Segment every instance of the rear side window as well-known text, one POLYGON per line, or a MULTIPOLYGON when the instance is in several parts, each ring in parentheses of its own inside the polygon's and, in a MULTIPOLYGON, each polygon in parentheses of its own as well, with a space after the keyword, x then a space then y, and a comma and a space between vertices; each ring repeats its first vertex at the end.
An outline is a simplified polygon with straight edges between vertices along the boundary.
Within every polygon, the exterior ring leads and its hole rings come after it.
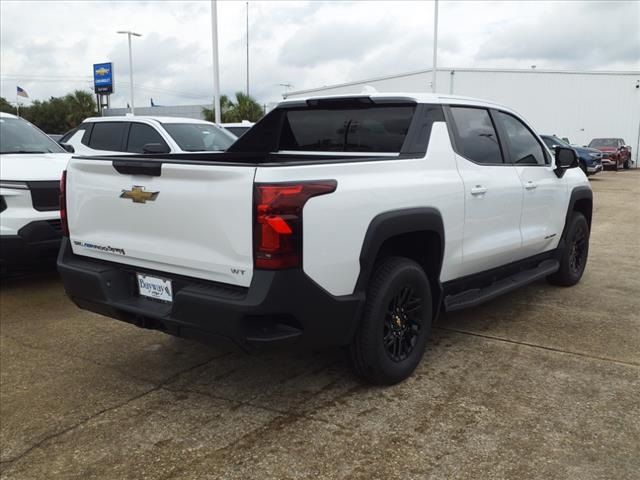
POLYGON ((128 126, 128 122, 95 122, 92 131, 89 143, 89 147, 96 150, 118 151, 122 151, 123 143, 126 130, 128 126))
POLYGON ((496 112, 497 121, 500 122, 505 133, 511 159, 511 162, 517 165, 545 165, 546 159, 542 146, 537 140, 534 135, 520 120, 509 114, 502 112, 496 112))
POLYGON ((144 153, 143 148, 146 144, 153 143, 160 144, 167 147, 166 143, 159 133, 155 129, 148 125, 136 122, 132 123, 130 128, 126 151, 133 153, 144 153))
POLYGON ((236 141, 236 137, 228 132, 212 124, 204 123, 195 123, 191 124, 187 123, 180 124, 174 123, 163 123, 164 128, 181 149, 187 152, 212 151, 224 151, 236 141))
POLYGON ((360 152, 396 153, 401 151, 411 123, 415 109, 415 105, 397 106, 386 106, 382 105, 368 108, 311 108, 286 110, 283 120, 279 150, 284 151, 360 152))
POLYGON ((503 160, 498 138, 489 113, 486 109, 476 108, 470 108, 452 107, 451 111, 457 135, 456 142, 456 146, 460 154, 471 161, 482 164, 502 164, 503 160))

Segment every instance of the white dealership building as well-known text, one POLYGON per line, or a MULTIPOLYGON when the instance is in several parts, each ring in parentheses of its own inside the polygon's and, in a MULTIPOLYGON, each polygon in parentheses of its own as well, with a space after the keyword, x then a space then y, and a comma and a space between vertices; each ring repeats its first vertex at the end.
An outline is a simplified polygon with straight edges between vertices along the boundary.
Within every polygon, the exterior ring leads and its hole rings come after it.
MULTIPOLYGON (((450 94, 480 98, 506 105, 516 110, 528 120, 540 134, 554 134, 560 137, 567 137, 572 144, 585 145, 593 138, 602 137, 623 138, 632 148, 633 157, 638 167, 638 153, 640 149, 640 72, 590 71, 565 71, 534 69, 519 70, 513 69, 443 68, 437 70, 436 91, 442 94, 450 94)), ((304 90, 288 92, 284 98, 362 93, 367 86, 381 92, 432 92, 432 70, 423 70, 414 72, 387 76, 304 90)))

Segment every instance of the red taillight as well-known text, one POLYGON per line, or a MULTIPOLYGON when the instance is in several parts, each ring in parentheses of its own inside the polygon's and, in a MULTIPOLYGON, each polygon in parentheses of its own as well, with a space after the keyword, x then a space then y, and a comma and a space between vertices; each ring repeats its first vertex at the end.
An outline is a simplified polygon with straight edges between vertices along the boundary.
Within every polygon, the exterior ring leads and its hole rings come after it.
POLYGON ((68 237, 69 233, 67 217, 66 200, 66 171, 67 170, 63 171, 60 183, 60 191, 59 198, 62 235, 68 237))
POLYGON ((254 249, 255 267, 259 269, 283 269, 299 267, 302 262, 302 213, 305 203, 312 197, 334 192, 338 183, 334 179, 325 181, 303 182, 291 184, 257 184, 255 188, 254 201, 255 206, 254 215, 254 249))

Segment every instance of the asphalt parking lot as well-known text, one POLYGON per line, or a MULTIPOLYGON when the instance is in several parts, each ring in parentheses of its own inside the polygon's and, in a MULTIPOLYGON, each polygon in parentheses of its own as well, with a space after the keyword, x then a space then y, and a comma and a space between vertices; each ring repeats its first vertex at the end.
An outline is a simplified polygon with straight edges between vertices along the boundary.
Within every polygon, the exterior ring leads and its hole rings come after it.
POLYGON ((390 389, 362 386, 352 377, 340 351, 302 354, 242 355, 140 329, 79 310, 67 300, 54 272, 4 281, 0 297, 0 474, 3 479, 58 478, 157 479, 198 478, 253 479, 326 478, 382 479, 441 478, 639 479, 640 467, 640 171, 605 172, 593 178, 595 205, 589 264, 581 284, 566 290, 541 282, 473 310, 442 317, 433 332, 426 356, 411 379, 390 389))

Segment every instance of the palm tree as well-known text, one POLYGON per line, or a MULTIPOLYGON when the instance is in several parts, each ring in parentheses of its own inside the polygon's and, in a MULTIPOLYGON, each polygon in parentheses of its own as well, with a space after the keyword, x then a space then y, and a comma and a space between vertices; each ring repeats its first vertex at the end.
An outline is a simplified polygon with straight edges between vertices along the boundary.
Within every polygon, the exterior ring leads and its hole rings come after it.
POLYGON ((260 119, 263 115, 263 109, 254 99, 242 92, 236 92, 236 102, 234 110, 233 108, 234 120, 232 121, 238 122, 245 120, 254 122, 260 119))
MULTIPOLYGON (((235 93, 235 103, 225 95, 221 95, 221 119, 222 123, 227 123, 240 122, 243 120, 248 120, 254 122, 260 119, 263 115, 263 108, 253 99, 242 92, 235 93)), ((214 109, 203 108, 203 114, 206 120, 210 121, 214 121, 215 115, 214 109)))
MULTIPOLYGON (((232 102, 227 95, 221 95, 220 99, 221 109, 221 122, 225 123, 231 121, 227 119, 228 112, 236 106, 232 102)), ((204 116, 204 119, 208 121, 215 122, 215 108, 209 109, 205 107, 202 111, 204 116)))
POLYGON ((64 101, 68 109, 68 113, 66 118, 69 128, 74 128, 88 117, 96 115, 97 111, 96 104, 92 94, 88 92, 80 90, 77 90, 72 93, 65 96, 64 101))

